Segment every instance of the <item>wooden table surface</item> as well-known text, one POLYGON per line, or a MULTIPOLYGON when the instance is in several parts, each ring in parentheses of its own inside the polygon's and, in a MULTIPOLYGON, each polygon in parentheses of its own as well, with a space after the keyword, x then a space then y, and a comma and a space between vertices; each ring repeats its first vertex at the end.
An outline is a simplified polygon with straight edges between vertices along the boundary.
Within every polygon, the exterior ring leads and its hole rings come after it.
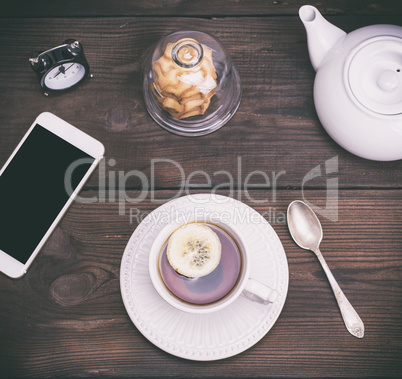
MULTIPOLYGON (((97 195, 101 186, 119 172, 140 171, 153 183, 144 200, 135 204, 125 202, 126 212, 119 215, 119 193, 110 201, 85 204, 74 203, 24 277, 16 281, 0 274, 0 376, 62 377, 205 376, 386 377, 399 376, 402 368, 402 162, 375 162, 359 158, 342 149, 327 135, 316 115, 312 94, 315 73, 309 61, 305 32, 297 12, 303 1, 223 0, 188 1, 181 0, 135 1, 16 1, 0 6, 0 165, 4 163, 37 115, 44 111, 52 112, 103 142, 106 148, 106 167, 95 172, 82 191, 82 197, 97 195), (162 351, 146 339, 132 323, 124 307, 120 291, 120 263, 126 244, 139 223, 127 210, 134 208, 141 218, 174 196, 212 191, 241 200, 265 216, 278 235, 285 249, 289 267, 289 291, 282 313, 273 327, 259 342, 245 352, 221 361, 199 362, 182 359, 162 351), (207 136, 196 138, 179 137, 160 128, 147 113, 142 98, 142 66, 147 49, 164 36, 179 29, 195 29, 216 35, 225 46, 241 76, 243 92, 242 102, 235 116, 220 130, 207 136), (324 231, 322 251, 339 284, 365 323, 366 333, 363 339, 353 338, 346 330, 325 275, 314 255, 297 247, 290 237, 284 216, 290 201, 303 198, 322 209, 331 198, 328 217, 320 216, 324 231), (28 63, 31 53, 58 45, 67 38, 76 38, 82 42, 94 77, 71 91, 46 97, 28 63), (261 173, 252 176, 253 188, 244 188, 245 178, 254 171, 263 171, 270 179, 269 184, 261 173), (227 187, 227 177, 218 174, 224 169, 235 178, 234 187, 227 187), (322 175, 306 181, 308 173, 319 165, 322 175), (328 182, 339 189, 328 196, 328 182), (209 184, 204 174, 192 175, 196 170, 205 172, 211 179, 209 184), (326 162, 332 164, 333 172, 325 173, 326 162)), ((402 25, 402 1, 323 0, 310 3, 317 6, 327 19, 347 32, 363 26, 379 23, 402 25)), ((130 198, 145 194, 140 182, 132 176, 121 191, 130 198)), ((35 183, 26 183, 26 197, 35 183)))

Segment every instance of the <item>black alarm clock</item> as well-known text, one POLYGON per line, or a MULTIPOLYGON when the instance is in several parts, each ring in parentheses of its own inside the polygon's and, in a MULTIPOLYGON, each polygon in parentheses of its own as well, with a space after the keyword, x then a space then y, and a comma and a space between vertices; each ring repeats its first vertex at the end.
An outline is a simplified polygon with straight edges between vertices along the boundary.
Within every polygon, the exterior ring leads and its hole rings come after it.
POLYGON ((35 52, 29 60, 31 67, 36 73, 41 86, 44 90, 61 91, 74 87, 89 75, 89 66, 84 54, 82 43, 74 39, 68 39, 61 45, 42 52, 35 52))

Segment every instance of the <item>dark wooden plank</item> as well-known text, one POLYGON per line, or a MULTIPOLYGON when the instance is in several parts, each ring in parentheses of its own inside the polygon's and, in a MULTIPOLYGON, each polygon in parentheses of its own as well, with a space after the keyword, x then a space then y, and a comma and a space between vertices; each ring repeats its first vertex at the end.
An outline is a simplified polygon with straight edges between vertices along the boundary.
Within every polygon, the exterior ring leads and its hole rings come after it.
MULTIPOLYGON (((50 0, 29 1, 25 0, 17 0, 3 5, 0 17, 49 17, 84 16, 88 17, 101 16, 167 16, 171 15, 182 16, 216 16, 275 15, 290 15, 297 14, 299 8, 307 2, 305 0, 278 1, 240 0, 215 0, 195 1, 173 0, 140 1, 120 0, 111 2, 106 0, 71 0, 63 2, 57 2, 50 0)), ((325 1, 312 1, 307 3, 318 7, 324 14, 347 15, 363 15, 372 14, 393 15, 402 13, 402 7, 399 0, 366 1, 362 0, 349 1, 345 0, 337 1, 323 0, 325 1)))
MULTIPOLYGON (((229 182, 232 175, 234 189, 243 186, 248 175, 255 171, 263 171, 268 175, 270 183, 260 174, 252 175, 250 182, 268 190, 272 189, 274 176, 282 172, 275 186, 282 188, 300 188, 306 175, 315 167, 333 158, 338 158, 338 170, 331 177, 337 177, 341 188, 400 188, 402 181, 401 162, 374 162, 355 157, 338 146, 326 133, 317 119, 312 98, 314 72, 309 61, 304 30, 300 20, 296 17, 202 19, 174 18, 3 19, 0 23, 0 79, 2 90, 0 94, 0 164, 3 164, 36 116, 43 111, 50 111, 72 123, 102 141, 106 147, 106 159, 103 171, 94 175, 88 185, 92 187, 102 186, 105 175, 108 186, 111 170, 117 177, 119 171, 126 174, 132 170, 140 170, 155 188, 182 188, 188 180, 191 187, 215 187, 229 182), (232 120, 220 130, 208 136, 197 138, 186 138, 173 135, 161 129, 148 115, 143 104, 141 71, 146 50, 160 38, 176 30, 186 28, 203 30, 217 36, 228 50, 240 73, 243 85, 243 98, 239 110, 232 120), (33 51, 55 46, 71 36, 82 40, 94 77, 71 92, 44 97, 27 59, 33 51), (204 171, 206 175, 190 176, 195 170, 204 171), (174 162, 164 164, 154 159, 166 159, 174 162), (218 173, 224 170, 229 174, 218 173)), ((336 25, 348 31, 375 21, 402 25, 400 16, 365 18, 337 17, 336 25)), ((305 188, 325 188, 328 177, 324 176, 305 182, 305 188)), ((133 175, 123 182, 129 188, 141 188, 141 181, 133 175)))
MULTIPOLYGON (((385 377, 398 376, 402 367, 400 360, 402 349, 402 213, 400 205, 401 190, 341 190, 340 195, 338 223, 320 217, 325 232, 321 249, 329 265, 343 290, 365 322, 366 334, 362 341, 349 335, 344 326, 325 276, 313 254, 298 248, 292 240, 282 217, 272 217, 271 221, 284 246, 289 263, 290 281, 288 296, 283 312, 272 330, 256 345, 242 354, 222 361, 200 363, 180 359, 161 351, 144 338, 131 322, 125 311, 120 295, 119 278, 120 261, 126 244, 137 223, 135 219, 131 224, 129 214, 119 215, 117 203, 74 204, 23 279, 14 281, 0 274, 0 364, 2 377, 19 376, 39 377, 56 376, 129 376, 188 376, 193 374, 207 376, 234 376, 359 377, 385 377)), ((246 202, 269 219, 269 210, 280 216, 284 213, 289 202, 303 196, 300 190, 278 191, 276 202, 263 203, 246 202)), ((307 199, 319 207, 326 202, 326 192, 312 190, 304 194, 307 199)), ((159 206, 148 199, 137 204, 128 204, 145 214, 159 206)), ((175 191, 159 191, 154 197, 168 200, 175 195, 175 191)), ((252 191, 252 197, 258 200, 265 200, 266 191, 252 191)), ((235 193, 233 197, 246 199, 246 193, 235 193)), ((89 197, 97 194, 89 191, 80 195, 89 197)))

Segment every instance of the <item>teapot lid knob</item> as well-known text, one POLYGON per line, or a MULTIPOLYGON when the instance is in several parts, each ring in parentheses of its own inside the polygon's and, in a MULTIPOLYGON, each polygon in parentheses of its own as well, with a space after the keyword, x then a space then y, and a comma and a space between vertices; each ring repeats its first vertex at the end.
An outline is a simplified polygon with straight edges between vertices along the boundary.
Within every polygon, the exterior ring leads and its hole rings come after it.
POLYGON ((395 90, 399 85, 399 81, 400 81, 398 73, 401 69, 397 70, 386 70, 380 73, 377 79, 377 84, 381 90, 385 91, 386 92, 391 92, 395 90))

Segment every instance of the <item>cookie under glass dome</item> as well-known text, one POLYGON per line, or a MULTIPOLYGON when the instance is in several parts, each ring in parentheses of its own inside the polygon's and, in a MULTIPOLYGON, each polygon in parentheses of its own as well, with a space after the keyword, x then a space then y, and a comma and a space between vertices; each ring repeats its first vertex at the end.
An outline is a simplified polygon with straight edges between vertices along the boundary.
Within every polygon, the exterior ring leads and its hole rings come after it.
POLYGON ((197 31, 178 31, 161 39, 145 60, 143 90, 145 104, 150 115, 160 126, 173 133, 188 136, 198 136, 208 134, 218 129, 227 123, 235 113, 240 103, 241 97, 241 86, 239 74, 222 45, 213 37, 205 33, 197 31))

